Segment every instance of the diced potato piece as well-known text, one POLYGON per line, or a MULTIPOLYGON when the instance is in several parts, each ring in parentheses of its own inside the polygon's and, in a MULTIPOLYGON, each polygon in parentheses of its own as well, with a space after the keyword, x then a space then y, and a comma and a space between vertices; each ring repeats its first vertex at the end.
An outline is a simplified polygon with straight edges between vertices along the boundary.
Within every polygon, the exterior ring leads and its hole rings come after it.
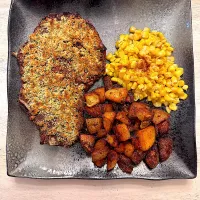
POLYGON ((168 134, 169 130, 169 121, 167 120, 164 121, 156 125, 157 130, 159 134, 159 136, 164 136, 162 135, 168 134))
POLYGON ((135 150, 141 149, 140 144, 139 138, 137 137, 132 137, 131 139, 132 145, 133 145, 135 150))
POLYGON ((105 101, 105 88, 103 87, 99 87, 101 88, 97 88, 92 92, 94 92, 99 96, 100 102, 100 103, 104 103, 105 101))
POLYGON ((142 121, 140 125, 140 129, 143 129, 147 127, 151 124, 151 121, 142 121))
POLYGON ((139 139, 140 145, 142 151, 146 151, 151 148, 155 141, 156 137, 156 132, 154 126, 148 126, 147 128, 137 131, 136 135, 139 139))
POLYGON ((150 109, 145 103, 137 102, 133 102, 130 107, 129 109, 129 113, 128 117, 131 119, 137 118, 141 121, 151 121, 152 117, 152 113, 150 109))
POLYGON ((150 169, 152 169, 156 167, 158 165, 159 161, 159 154, 158 150, 157 145, 154 145, 147 153, 145 158, 145 162, 150 169))
POLYGON ((98 132, 102 127, 102 118, 89 118, 91 119, 86 119, 86 122, 87 128, 90 134, 94 134, 98 132))
POLYGON ((117 147, 118 143, 116 135, 107 135, 106 140, 110 146, 115 147, 117 147))
POLYGON ((119 155, 118 163, 117 161, 119 167, 123 172, 131 174, 133 169, 133 165, 131 159, 123 155, 119 155))
POLYGON ((107 76, 106 75, 103 79, 104 84, 105 88, 106 91, 110 89, 112 89, 113 85, 112 80, 111 82, 111 77, 107 76))
POLYGON ((126 124, 117 124, 115 128, 115 133, 119 141, 128 141, 126 140, 130 139, 130 130, 129 132, 128 128, 126 124))
POLYGON ((105 112, 103 115, 103 125, 105 129, 107 132, 108 133, 112 128, 112 127, 116 114, 115 112, 105 112))
POLYGON ((128 125, 128 128, 130 132, 136 131, 140 129, 140 127, 141 121, 137 119, 136 119, 134 123, 135 124, 132 124, 128 125))
POLYGON ((155 125, 156 123, 156 125, 164 121, 169 119, 170 115, 166 112, 160 109, 154 109, 152 110, 153 114, 153 120, 152 120, 155 125))
POLYGON ((118 103, 122 103, 125 102, 128 92, 129 91, 125 88, 114 88, 116 89, 111 89, 107 91, 106 91, 105 95, 106 99, 107 99, 114 102, 118 103))
POLYGON ((85 96, 86 104, 88 107, 92 107, 98 104, 99 102, 100 104, 100 99, 98 95, 94 92, 90 92, 88 93, 87 93, 83 96, 85 96))
POLYGON ((107 144, 106 140, 104 139, 100 139, 95 143, 94 148, 96 150, 100 150, 104 148, 107 144))
POLYGON ((116 165, 118 160, 118 155, 114 150, 110 150, 107 156, 107 171, 111 171, 116 165))
POLYGON ((131 158, 132 162, 136 165, 138 165, 144 158, 146 154, 146 153, 140 150, 135 150, 132 155, 131 158))
POLYGON ((119 112, 118 112, 116 116, 116 119, 123 123, 127 125, 130 125, 131 123, 130 119, 127 117, 127 113, 123 111, 119 112))
POLYGON ((124 153, 125 148, 125 144, 124 143, 120 143, 114 150, 118 153, 124 153))
POLYGON ((81 134, 80 137, 80 142, 82 146, 87 153, 91 153, 93 150, 93 149, 95 142, 95 137, 91 135, 83 134, 81 134))
POLYGON ((159 151, 160 161, 162 162, 167 160, 170 156, 172 152, 173 144, 173 142, 171 138, 166 137, 164 138, 160 138, 158 142, 159 151))
POLYGON ((102 117, 103 112, 102 107, 103 106, 99 104, 97 105, 96 105, 92 107, 85 106, 84 110, 90 115, 93 117, 102 117))
POLYGON ((134 151, 134 146, 129 142, 125 144, 125 148, 124 152, 125 156, 129 157, 130 159, 134 151))
POLYGON ((95 166, 96 166, 100 168, 104 166, 106 162, 106 159, 101 159, 103 160, 98 160, 94 162, 93 162, 95 166))
POLYGON ((103 104, 102 107, 103 113, 108 112, 112 112, 113 111, 113 107, 112 104, 103 104))
POLYGON ((106 136, 107 134, 106 130, 104 129, 100 129, 97 133, 97 138, 101 138, 106 136))
POLYGON ((95 162, 99 160, 105 159, 106 158, 109 151, 109 147, 108 146, 104 146, 102 149, 98 149, 94 148, 94 150, 91 155, 92 157, 92 161, 95 162))

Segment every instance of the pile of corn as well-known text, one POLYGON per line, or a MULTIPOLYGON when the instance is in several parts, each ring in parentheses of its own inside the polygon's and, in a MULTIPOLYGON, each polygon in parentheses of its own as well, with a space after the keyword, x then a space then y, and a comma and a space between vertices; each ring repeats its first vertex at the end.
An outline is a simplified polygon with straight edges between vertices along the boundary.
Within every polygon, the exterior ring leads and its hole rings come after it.
POLYGON ((147 100, 152 102, 155 107, 160 107, 165 104, 168 114, 172 109, 173 111, 177 110, 177 105, 181 99, 183 100, 187 98, 187 94, 184 92, 189 88, 181 78, 184 72, 183 68, 174 63, 174 57, 172 56, 173 48, 170 43, 166 40, 165 36, 160 32, 152 31, 148 28, 144 28, 143 30, 138 30, 134 27, 130 27, 130 34, 122 34, 116 44, 117 51, 114 54, 110 53, 107 54, 107 60, 111 61, 106 66, 106 74, 112 77, 112 81, 116 82, 125 87, 129 90, 133 91, 135 101, 140 100, 147 98, 147 100))

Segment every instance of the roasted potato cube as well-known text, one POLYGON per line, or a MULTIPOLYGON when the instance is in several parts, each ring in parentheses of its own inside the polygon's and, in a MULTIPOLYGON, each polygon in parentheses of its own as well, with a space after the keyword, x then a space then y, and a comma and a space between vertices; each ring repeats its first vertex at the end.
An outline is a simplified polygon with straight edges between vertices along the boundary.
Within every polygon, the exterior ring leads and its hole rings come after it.
POLYGON ((112 112, 113 111, 113 107, 112 104, 104 104, 102 105, 103 113, 108 112, 112 112))
POLYGON ((105 139, 100 139, 95 143, 94 148, 96 150, 100 150, 104 148, 106 145, 107 147, 107 143, 105 139))
POLYGON ((81 134, 80 137, 80 142, 82 146, 87 153, 91 153, 93 150, 93 149, 95 142, 95 137, 91 135, 83 134, 81 134))
POLYGON ((118 153, 124 153, 125 148, 125 144, 124 143, 120 143, 114 150, 118 153))
POLYGON ((114 102, 118 103, 122 103, 125 102, 128 92, 129 91, 125 88, 114 88, 116 89, 111 89, 107 91, 106 91, 105 95, 106 99, 107 99, 114 102))
POLYGON ((102 118, 89 118, 91 119, 86 119, 86 122, 87 128, 90 134, 94 134, 98 132, 102 127, 102 118))
POLYGON ((99 160, 105 159, 106 158, 109 151, 109 147, 107 146, 105 146, 101 149, 96 149, 95 147, 91 155, 92 157, 92 161, 95 162, 99 160))
POLYGON ((100 99, 98 95, 94 92, 90 92, 88 93, 87 93, 83 96, 85 96, 86 104, 88 107, 92 107, 98 104, 99 102, 100 104, 100 99))
POLYGON ((118 143, 118 141, 116 135, 107 135, 106 140, 109 145, 113 147, 117 147, 118 143))
POLYGON ((132 92, 128 92, 128 94, 125 101, 127 103, 133 103, 134 99, 133 93, 132 92))
POLYGON ((133 165, 131 159, 121 154, 122 155, 119 155, 118 163, 117 161, 119 167, 123 172, 131 174, 133 169, 133 165))
POLYGON ((126 140, 130 139, 130 130, 129 132, 128 128, 126 124, 117 124, 115 127, 115 133, 119 141, 128 141, 126 140))
POLYGON ((100 129, 97 133, 97 138, 101 138, 106 136, 107 134, 106 130, 104 129, 100 129))
POLYGON ((143 129, 147 127, 151 124, 151 121, 142 121, 140 125, 140 129, 143 129))
POLYGON ((171 138, 166 137, 164 138, 160 138, 158 141, 158 145, 159 151, 160 161, 162 162, 167 160, 170 156, 172 152, 173 144, 173 142, 171 138))
POLYGON ((139 141, 138 137, 132 137, 131 139, 132 145, 133 145, 135 150, 141 149, 140 145, 140 141, 139 141))
POLYGON ((169 121, 167 120, 164 121, 156 125, 157 130, 160 136, 162 136, 166 134, 168 134, 169 128, 169 121))
POLYGON ((107 76, 104 76, 103 80, 105 88, 106 91, 110 89, 112 89, 113 85, 112 80, 111 82, 111 77, 107 76))
POLYGON ((129 142, 125 144, 124 148, 124 152, 125 156, 129 157, 130 159, 134 151, 134 146, 129 142))
POLYGON ((96 105, 92 107, 85 106, 84 110, 88 113, 87 114, 91 115, 93 117, 102 117, 103 112, 102 107, 103 106, 99 104, 97 105, 96 105))
POLYGON ((105 112, 103 115, 103 125, 105 129, 107 132, 108 133, 112 128, 112 127, 116 114, 115 112, 105 112))
POLYGON ((100 168, 104 166, 106 162, 106 159, 101 159, 103 160, 98 160, 93 162, 95 166, 99 167, 100 168))
POLYGON ((92 92, 94 92, 99 96, 100 102, 100 103, 104 103, 105 101, 105 88, 103 87, 99 87, 101 88, 97 88, 92 92))
POLYGON ((130 107, 129 110, 128 118, 129 117, 131 119, 137 118, 141 121, 151 121, 152 117, 152 113, 150 109, 145 103, 137 102, 133 102, 130 107))
POLYGON ((153 120, 152 120, 155 125, 156 123, 156 125, 166 120, 168 120, 170 115, 166 112, 160 109, 154 109, 152 110, 153 114, 153 120))
POLYGON ((132 123, 129 125, 128 126, 129 131, 131 132, 139 130, 140 128, 141 121, 137 119, 136 119, 134 123, 132 125, 132 123))
POLYGON ((158 150, 157 145, 154 145, 147 153, 145 158, 145 162, 150 169, 152 169, 156 167, 158 165, 159 161, 159 154, 158 150))
POLYGON ((156 132, 154 126, 148 126, 147 128, 137 131, 136 136, 138 137, 140 144, 141 149, 142 151, 146 151, 151 148, 155 141, 156 137, 156 132))
POLYGON ((132 155, 131 158, 132 162, 136 165, 138 165, 144 158, 146 154, 146 153, 140 150, 135 150, 132 155))
POLYGON ((127 113, 123 111, 119 112, 118 112, 116 116, 116 119, 123 123, 127 125, 130 125, 131 123, 130 119, 127 117, 127 113))
POLYGON ((107 158, 107 171, 111 171, 116 165, 118 160, 118 155, 114 150, 110 150, 108 153, 107 158))

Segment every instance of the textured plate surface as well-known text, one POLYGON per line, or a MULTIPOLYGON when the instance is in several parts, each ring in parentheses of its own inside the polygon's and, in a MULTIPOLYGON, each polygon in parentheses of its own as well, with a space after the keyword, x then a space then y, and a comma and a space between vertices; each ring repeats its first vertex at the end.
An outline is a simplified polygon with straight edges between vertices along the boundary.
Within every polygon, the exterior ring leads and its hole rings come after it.
POLYGON ((8 175, 19 177, 44 178, 76 178, 99 179, 124 178, 166 179, 173 178, 192 178, 196 177, 197 170, 195 132, 195 111, 194 80, 191 17, 191 12, 190 1, 186 0, 173 0, 169 1, 159 0, 146 0, 142 1, 138 0, 78 0, 16 0, 12 2, 10 14, 8 33, 9 37, 8 79, 8 101, 9 107, 7 141, 7 167, 8 175), (39 133, 34 124, 28 118, 26 114, 19 105, 18 96, 20 85, 20 79, 19 70, 16 59, 10 55, 12 52, 17 50, 27 39, 42 18, 50 13, 61 13, 64 12, 78 12, 85 18, 91 21, 96 28, 109 52, 114 50, 114 44, 120 33, 126 33, 132 24, 138 28, 148 27, 163 32, 175 49, 175 53, 176 63, 183 67, 185 71, 184 78, 189 87, 188 93, 189 97, 186 101, 180 103, 178 111, 171 114, 171 132, 174 142, 174 150, 169 160, 161 164, 154 170, 149 170, 143 162, 138 166, 134 168, 131 175, 123 173, 118 167, 110 173, 106 172, 105 167, 101 169, 96 168, 91 161, 91 158, 86 155, 78 143, 71 148, 55 147, 39 144, 39 133))

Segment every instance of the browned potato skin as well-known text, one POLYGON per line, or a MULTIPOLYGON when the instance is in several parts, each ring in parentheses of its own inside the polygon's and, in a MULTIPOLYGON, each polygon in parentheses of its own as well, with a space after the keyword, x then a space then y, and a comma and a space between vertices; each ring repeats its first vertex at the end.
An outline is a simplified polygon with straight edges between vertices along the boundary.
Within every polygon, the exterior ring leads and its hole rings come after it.
POLYGON ((131 123, 130 119, 127 117, 127 113, 123 111, 119 112, 118 112, 116 116, 116 119, 123 123, 127 125, 130 125, 131 123))
POLYGON ((107 91, 106 91, 105 95, 106 99, 117 103, 121 103, 125 102, 126 98, 128 94, 128 90, 125 88, 114 88, 116 89, 111 89, 107 91))
POLYGON ((134 146, 129 142, 125 144, 124 149, 124 155, 130 158, 131 158, 132 155, 134 151, 134 146))
POLYGON ((105 129, 107 132, 108 134, 112 128, 112 126, 116 116, 116 113, 114 112, 105 112, 103 115, 103 125, 105 129))
POLYGON ((106 162, 106 159, 101 159, 103 160, 98 160, 93 162, 95 166, 99 167, 100 168, 104 166, 106 162))
POLYGON ((138 165, 144 158, 146 154, 146 153, 140 150, 135 150, 132 155, 131 158, 132 162, 136 165, 138 165))
POLYGON ((132 92, 128 92, 128 94, 125 101, 127 103, 133 103, 134 99, 133 93, 132 92))
POLYGON ((164 121, 169 119, 170 115, 166 112, 162 110, 158 109, 154 109, 152 110, 153 114, 153 120, 152 120, 155 125, 156 123, 156 125, 164 121))
POLYGON ((130 139, 130 130, 129 132, 128 128, 126 124, 117 124, 115 127, 115 133, 119 141, 123 142, 124 141, 128 141, 126 140, 130 139))
POLYGON ((109 147, 107 146, 105 146, 101 149, 94 149, 92 153, 91 154, 93 163, 94 162, 95 162, 99 160, 101 160, 106 158, 109 151, 109 147))
POLYGON ((124 172, 131 174, 133 169, 133 165, 131 159, 121 154, 120 156, 119 154, 119 157, 118 162, 117 162, 120 169, 124 172))
POLYGON ((118 145, 118 141, 116 135, 107 135, 106 140, 109 145, 113 147, 117 147, 118 145))
POLYGON ((108 112, 112 112, 113 111, 113 107, 112 104, 104 104, 102 105, 103 113, 108 112))
POLYGON ((89 118, 91 119, 86 119, 86 122, 87 128, 90 134, 94 134, 98 132, 102 127, 102 118, 89 118))
POLYGON ((130 107, 129 110, 128 118, 129 117, 131 119, 137 118, 141 121, 151 121, 152 117, 152 113, 150 108, 145 104, 140 102, 133 102, 130 107))
POLYGON ((173 144, 173 142, 171 138, 166 137, 164 138, 160 138, 158 141, 158 145, 159 151, 160 161, 162 162, 167 160, 170 156, 172 152, 173 144))
POLYGON ((100 129, 97 133, 97 138, 101 138, 106 136, 107 134, 106 130, 104 129, 100 129))
POLYGON ((79 138, 80 138, 80 142, 82 146, 87 153, 91 153, 93 150, 93 149, 95 142, 95 137, 91 135, 83 134, 81 134, 79 138))
POLYGON ((113 149, 118 153, 124 153, 125 148, 125 144, 124 143, 120 143, 116 148, 113 149))
POLYGON ((111 171, 116 165, 118 160, 118 155, 114 150, 110 150, 107 156, 107 171, 111 171))
POLYGON ((111 80, 111 77, 107 76, 104 76, 103 80, 105 88, 106 91, 113 88, 113 84, 111 80))
POLYGON ((144 129, 140 129, 142 130, 137 131, 136 135, 138 138, 140 143, 140 147, 142 151, 146 151, 152 147, 156 139, 156 131, 154 126, 149 126, 144 129))
POLYGON ((102 105, 98 104, 99 105, 96 105, 92 107, 85 106, 84 110, 90 115, 93 117, 102 117, 103 112, 102 111, 102 105))
POLYGON ((94 146, 95 151, 96 150, 103 149, 107 144, 106 140, 104 139, 101 139, 97 140, 97 141, 94 146))
POLYGON ((94 90, 92 91, 94 92, 99 96, 100 102, 100 103, 104 103, 105 101, 105 88, 103 87, 99 87, 101 88, 97 88, 94 90))
POLYGON ((151 121, 142 121, 140 125, 140 129, 143 129, 147 127, 151 124, 151 121))
POLYGON ((140 143, 138 137, 135 137, 135 136, 131 138, 132 145, 133 145, 135 150, 140 150, 141 148, 140 143))
POLYGON ((100 103, 100 99, 98 95, 94 92, 88 92, 90 93, 86 93, 84 96, 86 101, 86 105, 89 107, 92 107, 100 103))
POLYGON ((137 119, 136 119, 133 125, 132 122, 129 126, 128 124, 128 128, 130 132, 137 131, 141 128, 140 127, 141 122, 137 119))
POLYGON ((145 162, 150 169, 152 169, 156 167, 158 165, 159 161, 159 154, 157 145, 154 145, 147 153, 145 158, 145 162))
POLYGON ((156 125, 157 130, 159 134, 159 136, 164 136, 162 135, 168 134, 169 130, 169 121, 167 120, 164 121, 156 125))

